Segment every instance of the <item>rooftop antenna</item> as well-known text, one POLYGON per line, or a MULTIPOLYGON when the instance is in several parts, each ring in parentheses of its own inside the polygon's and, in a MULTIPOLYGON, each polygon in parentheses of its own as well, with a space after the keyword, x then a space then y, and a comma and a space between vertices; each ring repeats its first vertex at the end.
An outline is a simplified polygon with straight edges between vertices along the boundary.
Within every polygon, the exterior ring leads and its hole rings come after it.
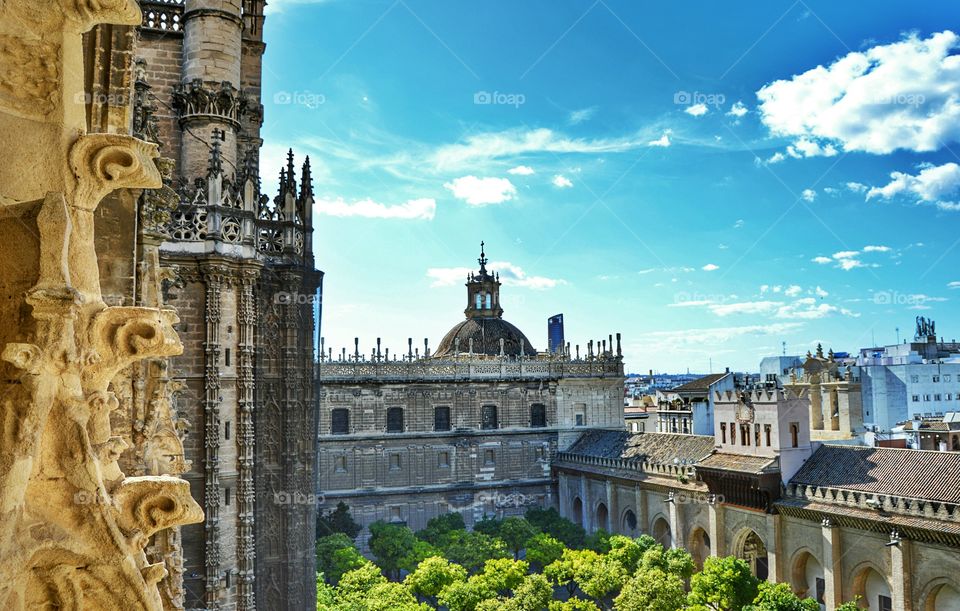
POLYGON ((785 357, 787 353, 787 349, 786 347, 787 345, 785 341, 782 341, 782 353, 785 357))
POLYGON ((895 328, 896 332, 897 339, 896 343, 899 344, 900 342, 900 330, 898 326, 895 328))

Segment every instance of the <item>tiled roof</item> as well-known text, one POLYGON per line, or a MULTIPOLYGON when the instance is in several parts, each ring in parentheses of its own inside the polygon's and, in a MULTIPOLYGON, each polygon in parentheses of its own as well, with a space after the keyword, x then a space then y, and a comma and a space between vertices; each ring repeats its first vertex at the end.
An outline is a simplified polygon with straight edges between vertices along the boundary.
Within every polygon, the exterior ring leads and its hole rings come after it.
POLYGON ((584 433, 567 451, 571 453, 602 458, 625 458, 649 463, 674 465, 674 459, 691 463, 699 461, 713 452, 716 441, 713 436, 660 433, 632 433, 617 431, 590 431, 584 433))
POLYGON ((940 431, 960 430, 960 422, 926 421, 918 422, 914 420, 905 422, 904 426, 904 430, 940 431))
POLYGON ((717 374, 710 374, 697 379, 677 387, 673 388, 670 392, 686 392, 707 391, 712 384, 730 374, 728 373, 719 373, 717 374))
POLYGON ((696 465, 698 468, 703 467, 717 469, 750 473, 761 473, 775 471, 779 470, 779 464, 777 458, 733 454, 727 453, 717 453, 705 458, 696 465))
POLYGON ((830 445, 823 445, 808 459, 792 479, 790 483, 854 490, 870 493, 960 503, 960 453, 926 451, 891 448, 870 448, 830 445))

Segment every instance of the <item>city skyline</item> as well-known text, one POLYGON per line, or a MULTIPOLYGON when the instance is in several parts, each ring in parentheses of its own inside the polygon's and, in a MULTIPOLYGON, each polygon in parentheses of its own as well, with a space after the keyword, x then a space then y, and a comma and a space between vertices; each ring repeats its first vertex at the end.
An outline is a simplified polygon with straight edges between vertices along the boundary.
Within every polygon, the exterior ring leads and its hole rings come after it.
MULTIPOLYGON (((481 239, 503 282, 504 315, 544 351, 548 316, 564 312, 567 342, 585 344, 621 331, 628 371, 697 371, 754 370, 764 355, 806 353, 819 343, 843 352, 911 337, 915 315, 933 317, 946 340, 958 336, 954 302, 960 288, 955 230, 960 172, 954 145, 960 140, 956 8, 937 3, 921 14, 894 3, 878 3, 870 12, 818 2, 779 2, 760 7, 699 6, 693 11, 609 1, 485 6, 330 1, 271 3, 264 74, 265 141, 291 143, 298 156, 311 155, 316 195, 315 252, 326 274, 322 329, 327 347, 369 350, 380 336, 384 347, 405 352, 408 337, 436 346, 446 331, 463 318, 465 274, 475 269, 481 239)), ((260 167, 271 184, 286 147, 266 144, 260 167)))

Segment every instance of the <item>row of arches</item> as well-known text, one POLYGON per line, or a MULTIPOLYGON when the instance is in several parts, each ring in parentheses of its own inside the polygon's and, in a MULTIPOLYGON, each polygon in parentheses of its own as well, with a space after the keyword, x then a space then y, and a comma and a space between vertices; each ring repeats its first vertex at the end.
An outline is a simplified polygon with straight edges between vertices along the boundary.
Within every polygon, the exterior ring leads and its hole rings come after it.
MULTIPOLYGON (((810 549, 803 549, 795 553, 790 563, 789 582, 798 595, 813 598, 821 604, 825 604, 826 588, 823 566, 817 556, 810 549)), ((852 596, 860 598, 862 607, 871 611, 890 611, 892 604, 891 588, 881 569, 871 564, 865 564, 853 569, 852 596)), ((763 538, 753 529, 746 527, 738 533, 733 542, 732 553, 749 564, 753 573, 757 578, 765 580, 769 577, 770 571, 767 548, 763 538)), ((920 593, 921 611, 955 611, 960 608, 960 588, 948 579, 942 578, 927 584, 920 593)), ((699 570, 711 552, 712 544, 707 530, 698 526, 692 530, 684 546, 691 554, 699 570)), ((659 544, 669 548, 675 544, 669 521, 660 514, 653 521, 649 533, 659 544)), ((621 514, 618 532, 634 536, 639 534, 637 516, 631 508, 621 514)), ((593 527, 611 530, 609 509, 602 500, 595 506, 593 527)), ((576 523, 589 529, 582 499, 578 496, 573 499, 573 518, 576 523)))

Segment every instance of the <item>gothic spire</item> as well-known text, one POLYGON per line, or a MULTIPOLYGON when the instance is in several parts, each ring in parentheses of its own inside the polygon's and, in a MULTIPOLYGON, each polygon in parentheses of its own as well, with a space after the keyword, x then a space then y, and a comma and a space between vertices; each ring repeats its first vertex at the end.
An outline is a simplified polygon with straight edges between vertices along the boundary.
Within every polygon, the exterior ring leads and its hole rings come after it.
POLYGON ((292 149, 288 149, 286 175, 287 179, 286 187, 292 194, 296 195, 296 184, 294 164, 294 155, 292 149))
POLYGON ((309 197, 313 197, 314 193, 313 191, 311 170, 310 165, 310 160, 309 156, 306 156, 302 169, 301 177, 300 200, 302 201, 309 197))

